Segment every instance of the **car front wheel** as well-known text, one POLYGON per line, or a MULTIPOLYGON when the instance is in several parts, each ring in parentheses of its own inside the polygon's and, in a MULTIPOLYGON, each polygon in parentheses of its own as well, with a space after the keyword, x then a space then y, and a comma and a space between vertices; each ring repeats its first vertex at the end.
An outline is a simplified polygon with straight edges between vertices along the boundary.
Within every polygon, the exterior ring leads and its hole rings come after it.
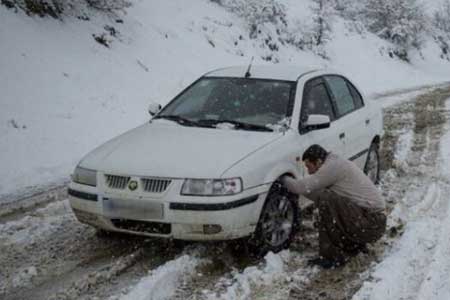
POLYGON ((288 247, 296 234, 299 222, 298 211, 298 206, 295 195, 290 193, 278 183, 276 182, 269 192, 264 206, 262 210, 258 224, 254 234, 250 239, 249 242, 250 249, 253 254, 259 255, 263 255, 268 252, 271 251, 276 253, 288 247))

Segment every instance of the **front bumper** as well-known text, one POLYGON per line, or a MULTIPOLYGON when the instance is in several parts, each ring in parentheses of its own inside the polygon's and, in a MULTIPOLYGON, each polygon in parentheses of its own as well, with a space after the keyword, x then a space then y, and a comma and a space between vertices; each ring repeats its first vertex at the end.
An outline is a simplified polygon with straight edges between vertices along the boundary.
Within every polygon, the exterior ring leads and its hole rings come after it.
POLYGON ((256 227, 269 187, 268 184, 246 190, 237 195, 229 196, 211 197, 183 196, 179 194, 182 180, 175 180, 165 193, 158 195, 147 195, 138 191, 116 191, 83 185, 72 182, 69 187, 69 198, 71 206, 79 221, 102 229, 141 235, 200 241, 211 240, 228 240, 247 236, 253 233, 256 227))

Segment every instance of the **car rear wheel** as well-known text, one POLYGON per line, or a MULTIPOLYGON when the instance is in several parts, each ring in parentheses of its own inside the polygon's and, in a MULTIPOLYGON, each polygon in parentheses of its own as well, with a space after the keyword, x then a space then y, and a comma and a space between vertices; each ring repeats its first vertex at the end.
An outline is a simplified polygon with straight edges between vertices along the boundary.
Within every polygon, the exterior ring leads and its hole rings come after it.
POLYGON ((297 231, 299 222, 297 198, 294 194, 289 193, 280 183, 275 183, 269 192, 264 206, 262 210, 258 224, 254 234, 249 241, 249 249, 251 253, 259 256, 271 251, 276 253, 288 247, 292 241, 297 231))
POLYGON ((372 143, 369 149, 364 169, 364 173, 369 177, 374 184, 377 184, 379 181, 379 176, 380 164, 378 146, 376 143, 372 143))

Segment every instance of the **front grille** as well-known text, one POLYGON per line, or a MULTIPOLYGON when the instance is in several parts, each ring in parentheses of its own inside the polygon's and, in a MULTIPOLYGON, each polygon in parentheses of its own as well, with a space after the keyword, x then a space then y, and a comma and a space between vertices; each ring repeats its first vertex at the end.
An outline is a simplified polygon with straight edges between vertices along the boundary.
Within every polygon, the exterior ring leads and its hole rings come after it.
POLYGON ((148 233, 161 234, 171 234, 171 224, 155 222, 150 222, 133 220, 125 219, 110 219, 114 226, 120 229, 128 230, 138 232, 148 233))
POLYGON ((109 188, 118 189, 125 189, 127 185, 131 178, 131 177, 122 176, 112 175, 105 175, 106 179, 106 183, 109 188))
POLYGON ((165 179, 147 178, 143 178, 142 181, 142 186, 143 184, 144 191, 148 192, 157 193, 161 193, 165 191, 170 184, 172 180, 165 179))

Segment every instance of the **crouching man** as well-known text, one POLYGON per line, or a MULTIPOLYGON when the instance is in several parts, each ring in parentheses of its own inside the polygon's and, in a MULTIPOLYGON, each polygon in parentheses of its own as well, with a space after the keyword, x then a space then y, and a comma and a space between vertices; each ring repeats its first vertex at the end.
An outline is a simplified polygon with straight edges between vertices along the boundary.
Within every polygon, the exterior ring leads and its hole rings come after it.
POLYGON ((319 145, 313 145, 304 152, 302 159, 308 172, 311 176, 298 180, 286 176, 282 178, 282 182, 290 192, 301 195, 315 202, 319 212, 319 257, 309 262, 325 268, 330 268, 342 265, 350 258, 366 248, 366 244, 376 241, 384 234, 386 226, 385 203, 377 188, 361 169, 352 162, 327 151, 319 145))

